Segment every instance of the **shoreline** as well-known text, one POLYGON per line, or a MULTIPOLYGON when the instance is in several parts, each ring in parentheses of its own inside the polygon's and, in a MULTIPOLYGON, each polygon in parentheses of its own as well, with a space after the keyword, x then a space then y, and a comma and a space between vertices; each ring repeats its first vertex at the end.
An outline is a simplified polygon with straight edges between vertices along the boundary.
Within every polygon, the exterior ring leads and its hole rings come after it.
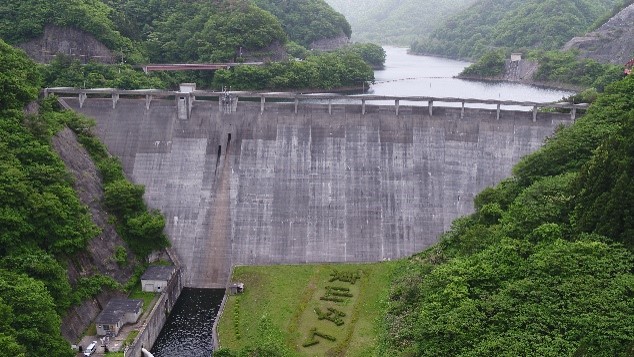
POLYGON ((515 83, 529 85, 541 88, 562 90, 573 91, 578 93, 586 89, 586 87, 569 84, 565 83, 557 82, 540 81, 528 80, 506 80, 502 78, 497 78, 474 76, 464 76, 458 75, 453 78, 474 81, 494 82, 515 83))

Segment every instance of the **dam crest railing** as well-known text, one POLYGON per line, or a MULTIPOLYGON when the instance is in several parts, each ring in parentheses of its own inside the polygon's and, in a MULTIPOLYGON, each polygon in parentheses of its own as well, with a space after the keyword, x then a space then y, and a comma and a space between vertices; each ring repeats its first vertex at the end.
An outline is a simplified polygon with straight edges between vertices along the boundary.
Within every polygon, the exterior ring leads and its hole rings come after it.
POLYGON ((152 89, 126 90, 107 88, 86 89, 65 87, 44 88, 44 95, 78 95, 80 109, 89 96, 98 97, 110 96, 114 110, 120 97, 136 98, 145 97, 146 109, 150 108, 151 103, 154 98, 174 98, 183 109, 189 114, 195 101, 204 98, 217 98, 220 104, 220 111, 235 112, 239 99, 259 100, 261 113, 266 110, 266 103, 268 99, 279 102, 284 101, 294 103, 294 111, 298 112, 299 104, 305 102, 326 101, 318 104, 328 105, 328 112, 332 115, 333 102, 345 100, 347 105, 357 103, 361 104, 361 113, 366 114, 366 104, 379 101, 393 101, 397 117, 402 102, 427 102, 428 114, 432 117, 435 103, 456 103, 461 104, 461 118, 464 117, 465 107, 470 104, 485 105, 494 105, 497 109, 497 118, 499 119, 502 106, 511 106, 532 108, 534 122, 541 108, 570 110, 571 120, 576 120, 577 111, 587 109, 589 104, 585 103, 521 101, 486 99, 446 97, 416 96, 390 96, 366 94, 360 95, 346 95, 326 93, 308 94, 288 92, 211 91, 201 90, 196 90, 184 92, 152 89))

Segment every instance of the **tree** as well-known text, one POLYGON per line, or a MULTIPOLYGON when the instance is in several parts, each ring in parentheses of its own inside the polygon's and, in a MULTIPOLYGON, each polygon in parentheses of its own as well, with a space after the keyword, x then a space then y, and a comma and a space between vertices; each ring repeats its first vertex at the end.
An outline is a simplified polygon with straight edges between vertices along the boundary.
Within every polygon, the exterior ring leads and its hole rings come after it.
POLYGON ((40 77, 37 68, 24 52, 13 48, 0 39, 0 110, 15 109, 21 109, 30 101, 36 98, 40 87, 40 77))
POLYGON ((15 341, 25 347, 28 355, 39 356, 73 356, 74 354, 67 342, 62 339, 60 329, 61 321, 55 311, 55 305, 44 284, 27 276, 0 269, 0 297, 12 310, 14 318, 10 325, 15 331, 15 341))
POLYGON ((104 186, 104 202, 109 211, 121 218, 129 216, 144 209, 145 205, 142 198, 145 190, 143 186, 131 183, 126 180, 117 180, 104 186))

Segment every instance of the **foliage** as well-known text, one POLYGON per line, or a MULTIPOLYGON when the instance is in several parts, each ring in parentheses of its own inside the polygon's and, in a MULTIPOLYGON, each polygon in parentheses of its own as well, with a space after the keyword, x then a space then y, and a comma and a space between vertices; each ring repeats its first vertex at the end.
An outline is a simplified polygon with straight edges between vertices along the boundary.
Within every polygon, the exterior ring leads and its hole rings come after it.
POLYGON ((584 34, 594 21, 610 11, 617 0, 501 0, 479 0, 475 4, 453 16, 431 34, 428 40, 424 38, 413 42, 411 46, 413 53, 434 54, 462 58, 477 58, 493 48, 515 49, 528 48, 557 49, 574 36, 584 34))
POLYGON ((39 91, 40 83, 39 73, 37 72, 32 63, 24 53, 13 48, 0 39, 0 110, 15 109, 21 109, 30 101, 36 98, 39 91))
POLYGON ((559 130, 543 147, 516 166, 514 177, 482 192, 475 200, 476 214, 456 220, 437 245, 401 264, 392 285, 385 322, 387 329, 381 344, 382 352, 403 356, 429 356, 448 355, 469 356, 506 354, 551 356, 568 355, 614 356, 631 354, 634 350, 634 302, 631 297, 634 289, 632 229, 631 222, 633 182, 634 103, 631 97, 634 87, 634 78, 628 78, 607 87, 582 119, 570 127, 559 130))
POLYGON ((338 51, 342 52, 349 51, 358 55, 367 63, 374 68, 380 69, 384 67, 385 62, 386 58, 386 53, 384 49, 380 46, 374 44, 368 43, 357 43, 352 45, 345 47, 338 51))
POLYGON ((631 95, 625 94, 634 92, 634 78, 629 77, 607 87, 604 93, 600 95, 589 109, 586 115, 578 120, 575 125, 558 131, 555 137, 547 141, 539 151, 522 159, 514 169, 514 174, 523 186, 527 186, 541 177, 558 175, 571 171, 579 171, 584 164, 589 161, 592 155, 601 142, 615 133, 619 128, 625 114, 634 109, 634 99, 631 95))
POLYGON ((120 290, 122 289, 121 285, 112 278, 104 275, 98 274, 79 278, 77 282, 76 287, 73 293, 74 302, 77 303, 95 297, 104 290, 120 290))
POLYGON ((260 50, 275 42, 282 43, 286 42, 286 35, 277 19, 269 13, 259 8, 246 0, 222 0, 213 2, 196 1, 192 2, 180 2, 173 5, 152 23, 152 30, 147 36, 147 48, 151 60, 155 62, 179 63, 186 62, 219 62, 236 61, 241 49, 246 52, 260 50))
POLYGON ((11 351, 15 351, 18 355, 26 351, 25 355, 34 356, 70 356, 74 355, 68 343, 62 339, 60 329, 61 321, 55 310, 55 305, 52 299, 43 283, 25 275, 0 269, 0 313, 2 317, 2 335, 0 341, 11 351))
POLYGON ((634 251, 634 205, 633 196, 634 178, 634 144, 632 140, 634 136, 634 108, 624 113, 622 126, 619 131, 611 135, 594 153, 592 157, 583 167, 576 187, 579 193, 576 198, 576 205, 574 209, 574 222, 577 229, 584 232, 593 232, 610 237, 634 251))
POLYGON ((113 258, 115 262, 116 262, 118 266, 123 267, 127 266, 128 263, 127 258, 127 251, 125 247, 123 246, 117 246, 115 250, 114 256, 113 258))
POLYGON ((461 76, 495 77, 504 73, 506 61, 505 52, 498 50, 485 53, 477 62, 464 69, 461 74, 461 76))
POLYGON ((331 89, 339 87, 357 85, 362 81, 373 81, 374 77, 373 71, 363 60, 360 56, 349 51, 343 51, 332 53, 321 53, 310 56, 303 61, 291 60, 285 62, 269 63, 263 66, 241 66, 228 70, 218 70, 214 78, 213 86, 220 89, 223 85, 230 86, 234 89, 241 90, 251 89, 256 90, 265 89, 299 89, 310 88, 331 89))
POLYGON ((0 37, 9 43, 14 45, 25 42, 42 34, 47 23, 64 27, 69 26, 83 30, 93 35, 111 49, 125 53, 127 58, 134 62, 141 60, 141 55, 130 40, 119 33, 114 23, 110 20, 111 8, 98 0, 59 0, 54 2, 45 0, 4 0, 0 6, 0 37))
POLYGON ((297 0, 293 1, 281 0, 254 0, 255 4, 261 8, 271 13, 278 18, 290 39, 306 47, 310 47, 311 43, 317 40, 337 37, 343 34, 349 38, 351 35, 351 28, 345 17, 331 8, 324 0, 297 0))
POLYGON ((131 66, 126 64, 112 65, 107 65, 91 62, 86 65, 82 65, 79 61, 67 56, 59 55, 48 65, 40 66, 45 87, 70 87, 93 88, 117 88, 121 89, 166 88, 166 82, 154 74, 146 74, 139 70, 135 70, 131 66))
POLYGON ((61 317, 70 306, 95 295, 107 287, 119 288, 114 280, 101 276, 88 276, 80 278, 73 290, 68 278, 67 263, 78 253, 85 249, 88 241, 98 234, 99 230, 93 223, 86 207, 81 204, 65 166, 51 146, 51 138, 67 121, 67 115, 54 110, 54 99, 45 99, 39 103, 39 113, 27 115, 20 110, 36 97, 39 81, 36 66, 21 51, 15 50, 0 41, 0 63, 3 69, 0 75, 5 91, 0 94, 2 101, 0 112, 0 243, 0 321, 0 345, 5 353, 20 356, 73 356, 72 352, 60 333, 61 317))
POLYGON ((620 66, 609 64, 603 64, 591 59, 577 59, 577 53, 573 52, 548 51, 531 54, 539 63, 539 67, 533 77, 535 80, 566 83, 587 87, 591 87, 603 91, 605 86, 622 78, 624 69, 620 66))

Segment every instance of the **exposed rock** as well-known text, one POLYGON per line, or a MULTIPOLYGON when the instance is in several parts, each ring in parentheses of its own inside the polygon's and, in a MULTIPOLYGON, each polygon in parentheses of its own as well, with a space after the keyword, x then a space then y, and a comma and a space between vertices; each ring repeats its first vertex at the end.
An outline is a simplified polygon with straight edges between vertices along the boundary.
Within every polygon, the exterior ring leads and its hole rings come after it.
POLYGON ((277 41, 262 49, 252 51, 243 47, 241 54, 240 52, 236 53, 236 62, 239 56, 246 62, 259 62, 278 61, 282 61, 288 59, 288 55, 283 45, 277 41))
POLYGON ((62 54, 69 55, 85 63, 91 60, 103 63, 116 63, 116 56, 108 48, 93 36, 83 31, 68 27, 61 27, 53 25, 47 25, 42 35, 25 43, 17 46, 22 49, 34 60, 41 63, 50 63, 57 54, 62 54))
POLYGON ((342 32, 339 36, 332 38, 319 39, 311 43, 309 47, 311 50, 328 51, 332 51, 344 47, 350 43, 350 39, 342 32))
MULTIPOLYGON (((58 153, 74 179, 73 185, 82 203, 89 208, 93 222, 103 231, 89 242, 86 250, 76 255, 68 265, 68 275, 71 282, 75 283, 79 277, 91 275, 97 273, 110 276, 121 283, 127 282, 133 274, 134 256, 128 252, 128 266, 121 268, 112 258, 117 246, 127 246, 122 238, 117 234, 113 225, 108 222, 108 216, 102 205, 103 192, 101 179, 95 166, 89 155, 77 139, 74 133, 70 129, 66 128, 54 136, 52 140, 53 147, 58 153)), ((61 330, 64 338, 71 342, 77 341, 85 330, 100 312, 103 306, 113 297, 117 297, 122 293, 109 291, 104 291, 95 298, 91 299, 69 309, 64 317, 61 330)))
POLYGON ((595 31, 589 33, 582 37, 575 37, 566 44, 563 49, 566 50, 576 49, 580 50, 582 58, 591 58, 603 63, 624 64, 634 55, 634 4, 633 4, 624 9, 595 31))
POLYGON ((118 246, 126 246, 125 242, 117 233, 114 226, 108 222, 108 216, 102 205, 103 192, 101 179, 95 166, 89 155, 77 140, 76 136, 71 130, 66 128, 54 136, 52 142, 53 146, 60 156, 74 179, 73 186, 79 196, 81 202, 89 208, 93 222, 103 231, 89 242, 86 251, 77 254, 68 268, 69 279, 74 283, 79 277, 98 273, 110 276, 121 283, 125 283, 131 276, 133 272, 134 256, 128 251, 128 267, 121 268, 113 259, 115 251, 118 246))

